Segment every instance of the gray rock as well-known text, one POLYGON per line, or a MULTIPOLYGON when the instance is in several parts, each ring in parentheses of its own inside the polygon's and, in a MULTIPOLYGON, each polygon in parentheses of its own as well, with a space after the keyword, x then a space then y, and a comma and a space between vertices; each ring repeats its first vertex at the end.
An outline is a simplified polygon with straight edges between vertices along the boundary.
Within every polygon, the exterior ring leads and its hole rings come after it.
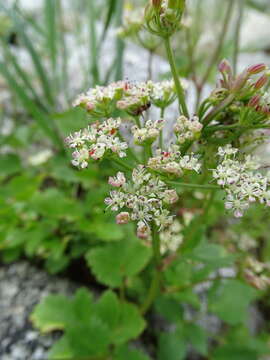
POLYGON ((53 334, 49 335, 42 335, 32 327, 29 317, 35 305, 39 303, 43 297, 51 293, 60 293, 68 295, 72 295, 77 287, 74 283, 57 277, 48 275, 43 271, 37 269, 25 262, 0 267, 0 360, 40 360, 45 358, 48 351, 58 336, 53 334))

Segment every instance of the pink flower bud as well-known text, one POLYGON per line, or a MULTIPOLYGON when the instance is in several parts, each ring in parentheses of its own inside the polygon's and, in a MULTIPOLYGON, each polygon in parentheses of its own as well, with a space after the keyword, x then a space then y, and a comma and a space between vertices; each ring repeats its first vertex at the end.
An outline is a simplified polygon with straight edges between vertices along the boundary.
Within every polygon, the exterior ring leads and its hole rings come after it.
POLYGON ((249 75, 254 75, 266 70, 267 68, 265 64, 263 63, 259 63, 261 64, 258 64, 248 67, 247 71, 249 75))
POLYGON ((87 102, 85 106, 87 111, 91 112, 94 108, 94 104, 93 104, 89 102, 87 102))
POLYGON ((120 225, 125 224, 127 224, 129 222, 130 218, 130 216, 128 212, 123 212, 119 213, 116 217, 116 223, 120 225))
POLYGON ((259 105, 261 97, 260 95, 256 95, 254 96, 249 100, 248 105, 250 107, 257 107, 255 106, 259 105))
POLYGON ((258 90, 259 89, 260 89, 265 85, 267 84, 268 80, 268 76, 265 74, 263 74, 256 82, 254 85, 254 88, 258 90))
POLYGON ((222 73, 231 73, 232 71, 231 65, 230 64, 228 60, 227 59, 223 59, 220 63, 218 67, 219 71, 222 73))
POLYGON ((117 177, 109 177, 108 183, 112 186, 114 187, 118 187, 118 188, 123 186, 126 182, 126 180, 125 176, 122 172, 118 172, 116 176, 117 177))

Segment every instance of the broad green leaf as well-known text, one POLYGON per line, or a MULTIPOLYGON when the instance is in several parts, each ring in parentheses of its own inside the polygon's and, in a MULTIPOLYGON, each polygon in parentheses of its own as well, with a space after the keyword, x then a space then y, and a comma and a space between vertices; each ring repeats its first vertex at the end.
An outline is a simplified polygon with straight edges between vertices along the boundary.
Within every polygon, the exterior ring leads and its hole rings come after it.
POLYGON ((235 258, 236 257, 228 255, 223 246, 215 244, 209 244, 205 242, 203 242, 193 250, 191 255, 190 256, 192 259, 209 264, 218 265, 218 267, 227 266, 231 265, 235 258))
POLYGON ((145 327, 145 322, 139 313, 138 309, 133 305, 126 302, 120 303, 115 294, 111 291, 107 291, 100 299, 97 305, 97 316, 102 319, 103 322, 107 324, 111 331, 111 342, 118 345, 126 342, 129 340, 134 339, 142 332, 145 327))
POLYGON ((55 330, 63 330, 67 324, 67 320, 71 313, 71 304, 69 300, 63 295, 52 295, 47 297, 39 304, 35 308, 30 318, 33 323, 35 327, 39 328, 43 333, 49 332, 55 330))
POLYGON ((66 330, 66 336, 71 349, 74 355, 79 358, 83 358, 93 356, 101 356, 105 353, 110 342, 110 330, 107 325, 103 323, 100 319, 95 316, 92 316, 87 323, 82 317, 77 319, 76 325, 72 326, 68 326, 66 330))
POLYGON ((108 244, 108 245, 90 250, 86 257, 88 264, 97 278, 100 282, 112 287, 119 287, 125 277, 133 276, 140 272, 145 267, 151 256, 151 250, 136 239, 132 239, 130 240, 126 239, 116 243, 108 244))
POLYGON ((32 323, 43 332, 49 332, 55 330, 64 329, 68 326, 76 326, 80 322, 87 322, 90 318, 92 313, 93 305, 93 299, 91 294, 88 290, 84 289, 79 289, 76 293, 73 299, 69 299, 63 295, 51 295, 47 297, 39 304, 35 308, 31 316, 32 323))
POLYGON ((226 280, 210 289, 209 294, 209 309, 216 314, 223 320, 231 325, 235 325, 245 321, 247 317, 247 313, 248 307, 251 301, 255 299, 257 291, 244 283, 243 283, 238 280, 226 280))
POLYGON ((60 340, 53 345, 48 354, 48 359, 51 360, 55 360, 72 359, 73 355, 73 352, 68 341, 67 337, 64 334, 60 340))
POLYGON ((39 192, 34 195, 30 202, 33 209, 37 212, 47 217, 66 218, 72 220, 79 218, 83 215, 82 209, 80 204, 74 200, 64 195, 64 193, 59 190, 55 188, 49 188, 43 192, 39 192))
POLYGON ((158 360, 181 360, 185 359, 186 353, 186 344, 183 338, 176 332, 172 333, 162 333, 159 338, 158 347, 158 360))

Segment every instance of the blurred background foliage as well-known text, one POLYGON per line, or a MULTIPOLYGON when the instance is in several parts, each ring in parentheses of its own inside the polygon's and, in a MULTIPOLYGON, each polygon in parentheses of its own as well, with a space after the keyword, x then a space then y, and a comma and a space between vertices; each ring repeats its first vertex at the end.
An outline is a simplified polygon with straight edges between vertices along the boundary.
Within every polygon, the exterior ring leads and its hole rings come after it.
MULTIPOLYGON (((16 1, 0 2, 0 152, 0 256, 2 264, 25 258, 51 272, 63 274, 75 264, 81 263, 95 267, 92 262, 90 252, 101 244, 114 247, 122 240, 133 237, 133 227, 122 228, 117 226, 111 214, 104 212, 103 200, 108 192, 107 179, 114 169, 109 162, 92 166, 81 172, 72 168, 64 144, 64 137, 86 125, 88 117, 79 109, 72 109, 71 104, 77 94, 97 84, 104 84, 125 78, 124 56, 130 42, 143 46, 134 33, 125 37, 117 36, 117 30, 140 2, 143 7, 145 1, 104 0, 94 1, 89 0, 67 1, 43 0, 42 12, 22 6, 16 1)), ((175 36, 174 41, 180 75, 193 80, 204 79, 204 88, 209 83, 214 84, 216 63, 223 57, 229 57, 240 69, 243 59, 263 56, 270 66, 268 55, 270 50, 269 29, 266 36, 248 41, 240 35, 240 25, 246 28, 251 17, 255 13, 270 22, 270 5, 268 0, 236 0, 226 23, 227 1, 221 0, 188 0, 186 24, 182 32, 175 36), (240 57, 235 53, 240 47, 240 57)), ((229 266, 234 259, 230 257, 234 248, 247 250, 261 261, 270 261, 269 230, 270 213, 257 206, 250 209, 244 219, 238 222, 227 218, 222 205, 222 199, 217 197, 215 205, 204 224, 199 224, 194 232, 195 217, 185 231, 189 237, 191 248, 184 248, 187 257, 165 274, 171 286, 187 287, 181 296, 174 299, 160 298, 156 306, 159 313, 170 322, 176 316, 175 301, 180 300, 198 309, 200 305, 200 298, 190 291, 189 284, 203 279, 222 266, 229 266), (188 266, 189 258, 208 265, 204 273, 195 274, 188 266), (192 252, 198 238, 209 238, 213 244, 200 249, 200 254, 192 252), (230 255, 225 254, 219 245, 225 246, 230 255)), ((268 291, 252 293, 235 282, 221 289, 214 286, 209 296, 210 307, 222 320, 231 315, 230 327, 223 345, 216 350, 213 359, 223 360, 254 360, 265 350, 268 324, 258 339, 246 334, 241 304, 246 308, 249 300, 259 297, 266 312, 270 310, 268 291), (239 307, 231 314, 230 300, 233 295, 238 297, 239 307), (216 306, 217 299, 223 298, 216 306)), ((178 359, 173 354, 179 350, 179 333, 184 323, 178 321, 169 347, 165 332, 160 336, 159 343, 161 359, 178 359)), ((201 354, 205 354, 205 337, 196 326, 189 323, 185 329, 185 341, 192 344, 201 354)), ((191 197, 187 191, 181 201, 182 208, 197 209, 201 195, 191 197)), ((137 277, 129 288, 130 296, 142 297, 146 285, 137 277)), ((153 50, 156 54, 163 56, 164 50, 158 43, 153 50)), ((197 97, 201 98, 203 89, 197 87, 197 97)), ((149 54, 150 60, 154 52, 150 49, 149 54)), ((106 279, 102 283, 110 285, 106 279)))

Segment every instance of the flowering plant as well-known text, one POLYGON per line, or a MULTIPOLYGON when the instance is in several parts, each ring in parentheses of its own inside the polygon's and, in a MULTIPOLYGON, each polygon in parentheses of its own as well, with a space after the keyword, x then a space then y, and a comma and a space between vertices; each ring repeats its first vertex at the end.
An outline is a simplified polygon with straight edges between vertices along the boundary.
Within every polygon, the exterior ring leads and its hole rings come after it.
MULTIPOLYGON (((116 212, 115 220, 118 225, 128 227, 135 222, 135 238, 91 250, 85 257, 97 279, 111 288, 119 288, 119 300, 111 289, 96 303, 85 293, 77 293, 69 310, 75 313, 76 304, 81 297, 94 310, 90 323, 83 323, 81 330, 76 328, 77 333, 86 329, 92 334, 97 328, 106 340, 98 349, 84 344, 82 352, 75 352, 72 343, 72 336, 75 325, 61 319, 62 329, 67 330, 63 341, 72 354, 107 359, 123 359, 131 355, 125 344, 139 335, 145 327, 143 317, 153 308, 167 320, 175 325, 174 330, 159 336, 158 359, 184 359, 187 350, 182 341, 190 343, 203 357, 215 350, 215 345, 208 344, 208 333, 192 318, 192 323, 186 318, 190 315, 179 314, 179 302, 188 303, 196 308, 201 305, 195 291, 188 291, 201 283, 213 284, 209 298, 209 309, 230 325, 235 326, 243 323, 248 305, 257 296, 254 287, 264 291, 269 285, 268 272, 270 267, 244 252, 237 256, 229 247, 225 250, 220 241, 211 244, 205 240, 206 230, 216 219, 212 211, 214 205, 222 203, 229 217, 241 218, 255 202, 270 207, 270 178, 266 167, 251 154, 254 145, 260 144, 265 140, 270 123, 270 97, 266 90, 269 76, 266 64, 257 64, 248 67, 238 74, 226 59, 218 65, 219 77, 216 86, 210 94, 201 101, 199 93, 197 107, 193 113, 187 103, 187 82, 179 77, 170 38, 181 29, 181 21, 185 6, 185 0, 151 0, 146 7, 142 26, 164 43, 173 79, 159 82, 149 80, 142 82, 123 80, 104 86, 98 86, 79 96, 74 103, 74 107, 80 107, 88 114, 89 126, 67 137, 65 142, 72 150, 72 164, 80 169, 91 167, 93 162, 110 162, 116 170, 107 180, 112 189, 106 198, 104 211, 116 212), (223 275, 218 270, 228 266, 234 274, 214 286, 223 275), (232 307, 229 300, 232 293, 239 297, 242 307, 232 307), (169 121, 170 109, 176 102, 178 113, 173 122, 169 121), (139 307, 129 303, 127 299, 140 303, 139 307), (143 270, 145 277, 143 281, 138 275, 143 270), (113 335, 107 333, 111 326, 113 335), (132 318, 129 325, 128 314, 132 318), (110 358, 110 348, 113 354, 110 358)), ((40 327, 49 327, 49 320, 43 316, 44 309, 50 310, 51 299, 38 307, 33 315, 33 321, 40 327)), ((228 354, 226 346, 218 343, 216 354, 211 359, 226 359, 222 354, 228 354)), ((139 352, 134 359, 146 359, 139 352)))

